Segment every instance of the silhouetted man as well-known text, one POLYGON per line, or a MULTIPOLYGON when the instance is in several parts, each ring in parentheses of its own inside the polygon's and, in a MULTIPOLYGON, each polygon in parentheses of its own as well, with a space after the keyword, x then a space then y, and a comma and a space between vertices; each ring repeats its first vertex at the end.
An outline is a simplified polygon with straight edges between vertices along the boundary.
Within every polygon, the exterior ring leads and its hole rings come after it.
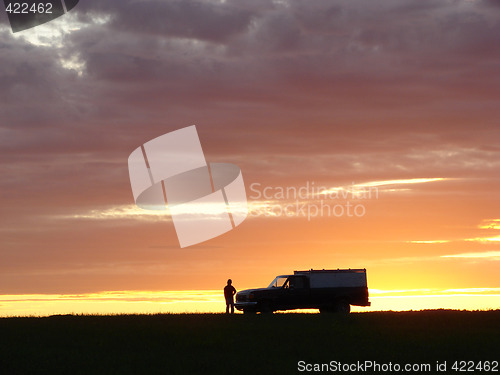
POLYGON ((224 288, 224 295, 226 303, 226 313, 229 313, 229 307, 231 307, 231 314, 234 314, 234 302, 233 297, 236 293, 236 289, 232 286, 232 280, 228 278, 227 284, 224 288))

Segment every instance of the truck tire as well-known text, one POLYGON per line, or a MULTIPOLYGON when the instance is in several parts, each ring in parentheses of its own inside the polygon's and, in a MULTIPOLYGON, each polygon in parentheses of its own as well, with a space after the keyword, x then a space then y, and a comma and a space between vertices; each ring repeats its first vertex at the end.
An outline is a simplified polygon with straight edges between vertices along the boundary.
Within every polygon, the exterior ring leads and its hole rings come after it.
POLYGON ((259 310, 261 314, 272 314, 273 312, 273 310, 271 306, 270 302, 266 301, 263 301, 263 302, 259 304, 259 310))
POLYGON ((350 312, 350 305, 347 300, 343 299, 341 299, 334 304, 334 312, 342 314, 349 314, 350 312))
POLYGON ((243 313, 247 315, 252 315, 256 313, 257 312, 253 309, 243 309, 243 313))

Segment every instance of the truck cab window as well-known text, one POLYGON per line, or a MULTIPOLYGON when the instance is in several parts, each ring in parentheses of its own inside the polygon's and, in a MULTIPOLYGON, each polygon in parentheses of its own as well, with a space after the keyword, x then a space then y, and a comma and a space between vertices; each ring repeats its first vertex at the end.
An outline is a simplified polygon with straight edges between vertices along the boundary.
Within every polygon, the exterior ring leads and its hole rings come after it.
POLYGON ((279 288, 283 287, 284 283, 287 281, 288 277, 289 276, 279 276, 275 278, 268 287, 269 288, 279 288))

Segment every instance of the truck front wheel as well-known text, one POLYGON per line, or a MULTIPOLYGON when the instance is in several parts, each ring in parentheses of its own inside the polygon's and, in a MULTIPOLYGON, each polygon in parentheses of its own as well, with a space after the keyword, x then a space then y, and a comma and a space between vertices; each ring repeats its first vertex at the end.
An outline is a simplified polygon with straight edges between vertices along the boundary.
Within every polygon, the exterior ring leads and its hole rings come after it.
POLYGON ((273 312, 273 310, 270 302, 266 301, 265 301, 260 304, 259 312, 260 310, 261 314, 272 314, 273 312))

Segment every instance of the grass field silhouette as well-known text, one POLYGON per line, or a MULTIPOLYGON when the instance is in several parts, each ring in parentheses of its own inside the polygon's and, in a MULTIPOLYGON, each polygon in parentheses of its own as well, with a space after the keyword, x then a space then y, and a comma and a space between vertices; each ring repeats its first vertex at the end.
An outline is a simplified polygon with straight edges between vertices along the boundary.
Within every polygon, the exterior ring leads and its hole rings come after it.
POLYGON ((429 311, 353 313, 347 316, 332 314, 275 314, 271 315, 177 314, 99 316, 93 315, 79 315, 40 317, 0 318, 0 374, 7 374, 223 374, 298 374, 297 362, 314 363, 372 361, 399 363, 431 363, 448 361, 448 368, 455 360, 478 361, 499 360, 500 346, 500 311, 475 311, 429 310, 429 311))

